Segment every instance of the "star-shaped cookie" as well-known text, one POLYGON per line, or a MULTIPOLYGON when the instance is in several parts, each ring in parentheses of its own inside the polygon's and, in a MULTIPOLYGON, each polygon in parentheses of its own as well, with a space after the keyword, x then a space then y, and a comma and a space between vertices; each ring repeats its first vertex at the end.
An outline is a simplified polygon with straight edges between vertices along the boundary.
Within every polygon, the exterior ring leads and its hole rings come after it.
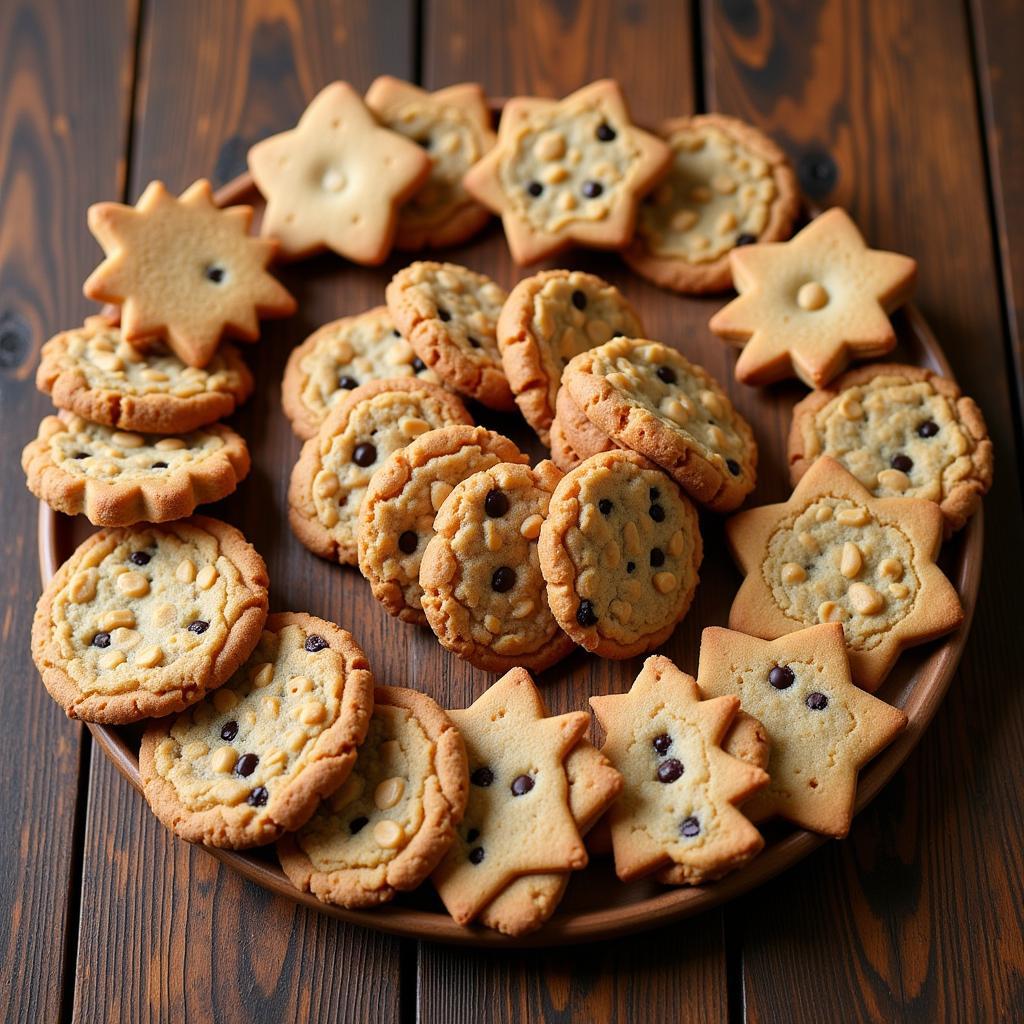
POLYGON ((448 711, 465 742, 469 760, 470 786, 468 804, 455 841, 432 877, 446 909, 459 924, 467 924, 519 875, 583 868, 587 862, 587 854, 570 808, 565 758, 589 726, 589 715, 582 711, 549 718, 541 696, 526 670, 518 667, 505 674, 468 709, 448 711))
POLYGON ((737 381, 760 386, 795 374, 810 387, 821 387, 844 369, 850 360, 874 357, 890 352, 897 342, 888 314, 910 296, 916 278, 916 261, 904 255, 869 248, 848 214, 834 207, 813 220, 790 241, 738 247, 730 252, 730 268, 739 296, 716 313, 708 324, 714 333, 744 348, 734 369, 737 381))
POLYGON ((658 871, 659 880, 670 884, 698 884, 724 875, 749 860, 764 846, 760 833, 736 807, 769 782, 762 769, 724 753, 722 742, 740 707, 740 700, 731 695, 702 701, 695 680, 662 655, 648 657, 629 693, 594 697, 589 700, 607 735, 602 751, 624 777, 623 793, 609 811, 616 872, 624 882, 658 871))
POLYGON ((190 366, 203 367, 210 362, 223 335, 254 342, 259 336, 258 317, 289 316, 296 308, 295 300, 266 269, 275 252, 275 243, 249 236, 253 210, 248 205, 221 209, 215 204, 209 182, 201 178, 176 199, 158 180, 148 185, 135 207, 109 201, 90 206, 87 223, 107 256, 86 280, 83 291, 88 298, 121 305, 121 332, 126 341, 142 343, 147 339, 165 339, 176 355, 190 366))
POLYGON ((415 193, 430 173, 431 160, 419 145, 380 125, 350 84, 336 81, 322 90, 307 107, 295 128, 258 142, 248 152, 248 167, 267 202, 260 233, 278 240, 285 258, 301 258, 328 248, 358 264, 377 265, 389 255, 395 233, 398 207, 415 193))
POLYGON ((463 184, 478 200, 502 216, 509 247, 517 263, 528 264, 554 254, 574 244, 614 250, 625 247, 633 238, 639 200, 667 170, 672 153, 658 137, 634 127, 619 85, 610 79, 594 82, 560 101, 522 97, 507 101, 499 126, 497 145, 467 172, 463 184))
POLYGON ((852 819, 858 771, 906 727, 906 714, 856 687, 851 679, 842 628, 838 623, 825 623, 794 632, 770 642, 718 627, 707 627, 702 634, 697 683, 704 696, 736 695, 745 711, 759 719, 770 740, 769 784, 744 804, 743 813, 755 821, 779 815, 805 828, 839 838, 847 834, 852 819))
POLYGON ((735 558, 746 577, 733 602, 728 623, 732 629, 771 640, 819 622, 839 622, 843 625, 853 678, 864 689, 876 691, 903 649, 952 631, 963 621, 963 611, 955 589, 935 562, 943 535, 943 514, 933 501, 908 498, 877 499, 835 460, 822 456, 810 467, 787 502, 739 512, 726 523, 727 538, 735 558))

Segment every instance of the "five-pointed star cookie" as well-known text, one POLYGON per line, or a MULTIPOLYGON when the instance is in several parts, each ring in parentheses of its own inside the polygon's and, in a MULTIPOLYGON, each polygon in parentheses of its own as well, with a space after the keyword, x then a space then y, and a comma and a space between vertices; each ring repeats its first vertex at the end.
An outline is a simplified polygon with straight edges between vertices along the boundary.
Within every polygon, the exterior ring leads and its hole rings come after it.
POLYGON ((837 623, 825 623, 794 632, 770 642, 718 627, 707 627, 702 634, 697 682, 702 693, 708 696, 736 695, 745 711, 760 720, 770 739, 769 784, 743 805, 744 814, 756 821, 779 815, 807 829, 837 837, 846 836, 853 814, 858 771, 901 732, 907 723, 906 714, 856 687, 851 680, 842 627, 837 623))
POLYGON ((649 657, 628 693, 590 698, 590 702, 607 735, 602 751, 625 778, 622 795, 609 811, 616 872, 624 881, 659 871, 659 880, 671 884, 696 884, 722 876, 752 858, 764 846, 760 833, 736 807, 769 781, 762 769, 724 753, 722 742, 741 704, 734 695, 702 700, 695 680, 662 655, 649 657))
POLYGON ((266 269, 276 250, 275 243, 248 235, 253 213, 251 206, 216 207, 209 182, 201 178, 175 199, 158 180, 149 184, 135 207, 109 201, 90 206, 87 223, 107 255, 83 285, 86 297, 121 305, 121 335, 131 343, 164 338, 177 356, 191 366, 202 367, 210 362, 223 335, 254 342, 259 336, 258 317, 289 316, 296 308, 295 300, 266 269))
POLYGON ((587 854, 570 808, 565 758, 589 725, 589 715, 582 711, 549 718, 541 696, 524 668, 516 668, 505 674, 468 709, 447 712, 464 738, 469 759, 470 787, 468 804, 455 841, 432 878, 449 913, 460 924, 468 923, 519 875, 576 869, 586 866, 587 854))
POLYGON ((806 473, 786 503, 763 506, 736 514, 726 524, 727 538, 737 562, 746 577, 734 600, 729 616, 729 628, 771 640, 819 622, 839 622, 843 625, 853 678, 861 687, 874 692, 890 670, 901 650, 951 631, 963 622, 963 611, 955 589, 935 562, 943 535, 943 516, 937 504, 924 499, 898 498, 877 499, 835 460, 822 456, 806 473))
POLYGON ((668 168, 672 153, 662 140, 633 126, 620 86, 610 79, 592 83, 560 101, 521 97, 507 101, 500 121, 497 145, 466 173, 465 186, 480 201, 502 216, 509 247, 516 263, 529 264, 558 252, 575 243, 598 248, 624 248, 633 237, 639 201, 668 168))
POLYGON ((376 265, 389 254, 396 229, 398 207, 418 190, 430 173, 431 160, 420 146, 379 124, 350 84, 336 81, 322 90, 308 106, 295 128, 256 143, 248 152, 248 167, 267 202, 260 233, 278 239, 284 256, 297 259, 328 248, 357 263, 376 265))
POLYGON ((789 241, 745 246, 731 250, 730 263, 734 284, 740 295, 712 316, 709 326, 717 335, 744 348, 734 369, 737 381, 760 386, 795 374, 811 387, 821 387, 843 370, 850 360, 879 356, 891 351, 897 341, 887 314, 904 302, 913 289, 917 262, 908 256, 869 248, 850 217, 838 207, 821 214, 789 241))

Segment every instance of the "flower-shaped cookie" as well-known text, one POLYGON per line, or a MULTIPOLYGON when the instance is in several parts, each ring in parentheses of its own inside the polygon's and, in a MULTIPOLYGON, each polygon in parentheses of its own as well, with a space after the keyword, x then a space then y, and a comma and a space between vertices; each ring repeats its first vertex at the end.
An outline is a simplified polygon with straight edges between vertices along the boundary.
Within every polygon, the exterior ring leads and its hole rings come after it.
POLYGON ((887 314, 904 302, 913 289, 917 264, 910 256, 869 249, 847 212, 835 207, 815 219, 789 241, 736 248, 729 254, 732 277, 739 296, 712 316, 709 326, 717 335, 744 348, 735 367, 736 380, 758 386, 795 375, 811 387, 821 387, 843 370, 849 361, 882 355, 892 350, 897 340, 887 314))

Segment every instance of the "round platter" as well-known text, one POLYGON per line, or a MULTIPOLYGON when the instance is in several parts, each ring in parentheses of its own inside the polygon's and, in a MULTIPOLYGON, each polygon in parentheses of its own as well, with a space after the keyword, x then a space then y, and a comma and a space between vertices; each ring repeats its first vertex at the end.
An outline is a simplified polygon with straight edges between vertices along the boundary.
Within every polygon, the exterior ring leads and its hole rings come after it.
MULTIPOLYGON (((634 276, 616 255, 579 252, 525 271, 514 267, 497 221, 468 244, 436 254, 394 253, 382 268, 362 268, 328 255, 281 268, 280 276, 299 301, 299 312, 289 320, 264 324, 259 344, 243 348, 256 377, 255 394, 229 421, 248 440, 254 469, 235 495, 200 510, 238 526, 266 560, 271 582, 271 610, 309 611, 347 627, 366 651, 378 682, 423 690, 445 707, 466 707, 495 679, 443 651, 431 632, 393 620, 373 598, 357 569, 330 564, 308 553, 289 532, 286 510, 287 480, 301 447, 280 407, 280 383, 289 351, 322 323, 383 303, 384 288, 394 271, 418 258, 451 260, 488 274, 506 288, 536 270, 559 265, 592 271, 618 285, 641 313, 648 336, 674 345, 720 380, 755 431, 760 450, 758 487, 744 507, 785 500, 790 493, 786 449, 791 407, 806 391, 794 382, 756 390, 733 382, 734 351, 710 333, 706 322, 728 297, 690 298, 665 292, 634 276)), ((745 867, 717 882, 699 887, 666 888, 652 881, 618 882, 609 857, 595 856, 586 870, 575 873, 559 909, 543 929, 514 939, 482 927, 461 927, 448 916, 429 884, 376 910, 352 911, 327 905, 294 889, 279 868, 272 848, 242 852, 210 849, 210 853, 246 877, 281 895, 350 922, 408 937, 475 946, 547 946, 605 939, 660 925, 704 911, 748 891, 799 862, 826 841, 823 837, 782 824, 767 826, 765 849, 745 867)), ((858 812, 874 798, 915 747, 950 685, 966 640, 978 590, 983 548, 983 523, 980 511, 944 548, 940 563, 958 590, 967 615, 963 626, 950 636, 904 653, 877 696, 904 709, 910 721, 905 732, 860 774, 856 806, 858 812)), ((689 614, 661 650, 686 671, 695 673, 701 628, 725 624, 739 578, 726 548, 720 519, 705 513, 701 522, 705 551, 701 582, 689 614)), ((628 690, 643 660, 608 662, 579 651, 537 679, 552 714, 588 708, 588 696, 628 690)), ((39 556, 44 585, 91 529, 83 517, 68 518, 40 503, 39 556)), ((900 344, 890 358, 952 375, 938 342, 921 314, 910 305, 893 316, 900 344)), ((128 781, 140 790, 137 756, 140 728, 90 725, 93 736, 128 781)), ((538 459, 548 455, 519 416, 501 416, 470 406, 478 422, 506 434, 538 459)), ((219 204, 251 203, 260 215, 262 202, 248 175, 242 175, 218 191, 219 204)))

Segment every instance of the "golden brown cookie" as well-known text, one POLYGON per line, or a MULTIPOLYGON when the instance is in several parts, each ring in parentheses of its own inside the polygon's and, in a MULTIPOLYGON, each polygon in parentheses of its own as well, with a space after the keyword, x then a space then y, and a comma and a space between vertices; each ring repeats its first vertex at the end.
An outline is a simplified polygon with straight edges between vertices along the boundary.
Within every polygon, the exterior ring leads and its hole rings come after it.
POLYGON ((235 527, 200 516, 164 525, 104 529, 86 539, 51 579, 37 605, 32 632, 32 656, 50 694, 71 718, 115 724, 178 712, 222 684, 250 654, 260 637, 268 606, 266 565, 235 527))
POLYGON ((47 416, 40 424, 38 435, 22 452, 22 464, 29 490, 56 510, 69 515, 85 514, 91 523, 102 526, 126 526, 141 522, 163 522, 190 516, 197 505, 216 501, 233 492, 250 470, 250 458, 244 438, 220 423, 182 436, 143 435, 94 424, 66 411, 59 416, 47 416))
POLYGON ((605 452, 617 450, 621 447, 586 417, 573 400, 567 389, 563 387, 558 390, 556 401, 556 415, 550 427, 551 456, 556 465, 564 472, 572 470, 588 457, 605 452))

